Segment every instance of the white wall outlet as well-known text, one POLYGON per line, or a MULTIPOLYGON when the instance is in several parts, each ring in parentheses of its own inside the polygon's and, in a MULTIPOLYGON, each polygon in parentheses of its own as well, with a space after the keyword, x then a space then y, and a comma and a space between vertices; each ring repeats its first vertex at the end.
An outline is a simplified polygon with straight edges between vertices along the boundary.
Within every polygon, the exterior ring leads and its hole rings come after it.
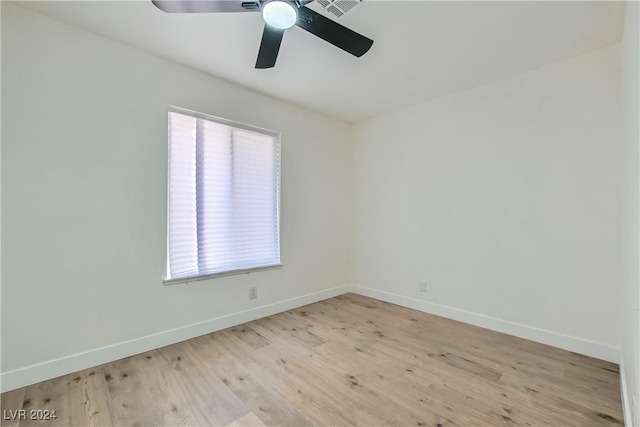
POLYGON ((249 290, 249 299, 257 299, 257 287, 250 287, 249 290))
POLYGON ((426 281, 421 281, 419 284, 419 291, 422 292, 427 292, 427 281, 425 280, 426 281))

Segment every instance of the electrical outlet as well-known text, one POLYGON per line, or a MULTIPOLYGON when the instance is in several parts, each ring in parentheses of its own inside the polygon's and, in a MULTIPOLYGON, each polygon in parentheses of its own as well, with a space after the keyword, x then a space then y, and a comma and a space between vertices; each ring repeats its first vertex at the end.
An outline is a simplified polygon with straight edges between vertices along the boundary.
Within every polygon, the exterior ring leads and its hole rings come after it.
POLYGON ((257 299, 257 287, 250 287, 249 290, 249 299, 257 299))
POLYGON ((422 292, 427 292, 427 281, 421 281, 419 284, 419 291, 422 292))

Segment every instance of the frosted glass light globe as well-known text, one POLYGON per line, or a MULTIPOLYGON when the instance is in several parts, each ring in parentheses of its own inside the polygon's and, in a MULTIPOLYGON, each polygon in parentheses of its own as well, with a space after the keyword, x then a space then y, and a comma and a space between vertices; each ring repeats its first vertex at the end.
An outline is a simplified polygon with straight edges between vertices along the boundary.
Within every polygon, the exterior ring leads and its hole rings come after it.
POLYGON ((268 25, 276 29, 285 30, 292 27, 297 22, 297 12, 295 7, 290 3, 279 0, 273 0, 263 6, 263 19, 268 25))

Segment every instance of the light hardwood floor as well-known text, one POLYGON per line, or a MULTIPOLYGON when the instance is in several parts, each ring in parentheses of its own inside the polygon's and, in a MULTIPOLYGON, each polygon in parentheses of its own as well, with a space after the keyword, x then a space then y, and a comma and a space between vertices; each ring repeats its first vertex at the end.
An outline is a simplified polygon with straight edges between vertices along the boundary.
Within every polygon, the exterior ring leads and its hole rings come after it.
POLYGON ((515 426, 602 426, 622 424, 618 365, 352 294, 348 294, 215 333, 3 394, 1 410, 56 410, 57 420, 46 422, 4 420, 2 425, 125 426, 199 425, 272 426, 333 425, 389 426, 515 426))

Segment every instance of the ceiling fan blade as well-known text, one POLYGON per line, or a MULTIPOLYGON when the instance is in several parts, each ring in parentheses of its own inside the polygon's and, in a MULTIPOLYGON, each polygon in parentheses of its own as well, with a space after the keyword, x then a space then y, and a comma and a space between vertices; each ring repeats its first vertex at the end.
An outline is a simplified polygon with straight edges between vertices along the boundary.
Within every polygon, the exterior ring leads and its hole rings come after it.
POLYGON ((302 5, 298 10, 298 18, 296 25, 334 45, 339 48, 355 56, 359 57, 365 54, 371 47, 374 41, 343 26, 302 5))
POLYGON ((260 11, 260 4, 259 0, 252 1, 232 0, 152 0, 152 3, 161 10, 168 13, 215 13, 238 12, 255 12, 260 11))
POLYGON ((260 69, 270 68, 274 67, 282 40, 284 34, 284 30, 275 29, 265 24, 265 25, 256 63, 255 68, 260 69))

